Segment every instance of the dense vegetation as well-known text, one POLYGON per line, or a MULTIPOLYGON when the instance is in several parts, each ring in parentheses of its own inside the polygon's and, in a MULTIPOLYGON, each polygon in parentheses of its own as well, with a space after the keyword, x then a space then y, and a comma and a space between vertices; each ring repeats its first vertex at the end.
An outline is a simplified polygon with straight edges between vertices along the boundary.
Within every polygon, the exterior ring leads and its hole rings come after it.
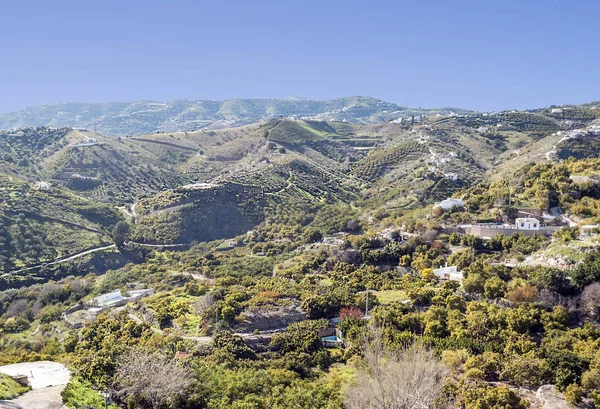
MULTIPOLYGON (((521 143, 535 145, 568 125, 547 111, 423 119, 411 123, 359 127, 354 124, 275 120, 257 126, 232 130, 100 140, 99 145, 66 149, 49 136, 41 145, 11 143, 40 163, 40 169, 2 159, 5 175, 0 178, 0 263, 9 274, 0 278, 0 364, 41 360, 63 361, 74 374, 61 396, 68 406, 102 407, 106 390, 114 408, 361 408, 376 400, 386 407, 526 408, 536 406, 550 384, 560 398, 583 407, 600 407, 600 252, 597 237, 586 237, 577 227, 600 222, 600 158, 554 162, 544 159, 491 178, 493 160, 511 162, 509 150, 521 143), (536 233, 513 230, 487 239, 471 234, 464 225, 474 223, 514 225, 517 216, 535 215, 544 228, 536 233), (99 181, 98 187, 73 186, 69 182, 36 189, 39 174, 61 174, 77 166, 99 181), (119 289, 124 296, 149 287, 155 292, 122 306, 94 312, 70 307, 93 305, 95 297, 119 289), (15 268, 67 256, 83 249, 115 243, 110 248, 63 264, 40 266, 31 272, 13 273, 15 268), (121 212, 73 192, 95 192, 98 188, 112 191, 101 196, 112 205, 128 205, 121 212), (440 280, 435 270, 448 264, 462 273, 462 280, 440 280), (430 204, 451 195, 462 198, 464 205, 445 210, 430 204), (79 316, 85 325, 74 329, 64 317, 79 316), (135 178, 140 169, 149 173, 135 178)), ((0 377, 0 396, 25 392, 0 377)), ((595 117, 585 106, 576 119, 590 125, 595 117)), ((81 136, 64 131, 63 139, 81 136)))
POLYGON ((45 189, 36 189, 35 185, 13 177, 0 174, 0 269, 6 272, 15 269, 50 261, 104 244, 109 244, 108 229, 119 220, 120 215, 110 207, 81 197, 66 189, 58 186, 45 189))

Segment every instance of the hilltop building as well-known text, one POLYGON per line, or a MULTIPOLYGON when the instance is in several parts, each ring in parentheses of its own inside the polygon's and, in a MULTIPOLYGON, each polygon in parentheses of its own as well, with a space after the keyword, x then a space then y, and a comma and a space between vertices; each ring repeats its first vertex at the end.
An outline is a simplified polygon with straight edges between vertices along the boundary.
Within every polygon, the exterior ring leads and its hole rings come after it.
POLYGON ((127 303, 136 301, 144 297, 150 296, 154 294, 154 289, 148 287, 147 289, 129 290, 124 296, 119 289, 96 297, 85 304, 78 304, 66 310, 60 316, 73 328, 79 328, 94 320, 98 314, 109 309, 126 305, 127 303))
POLYGON ((124 297, 122 295, 120 289, 112 292, 98 296, 92 302, 95 306, 102 307, 110 307, 119 304, 124 301, 124 297))
POLYGON ((123 296, 120 290, 115 291, 101 295, 95 298, 89 302, 90 306, 97 307, 103 309, 124 305, 130 302, 135 301, 143 297, 150 296, 154 294, 154 289, 143 289, 141 290, 133 290, 129 291, 129 296, 123 296))

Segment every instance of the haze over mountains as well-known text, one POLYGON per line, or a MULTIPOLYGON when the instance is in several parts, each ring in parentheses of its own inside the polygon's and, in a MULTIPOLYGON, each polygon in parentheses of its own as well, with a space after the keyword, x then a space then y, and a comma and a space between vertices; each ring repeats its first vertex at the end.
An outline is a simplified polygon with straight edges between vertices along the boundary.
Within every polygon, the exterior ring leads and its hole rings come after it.
POLYGON ((223 101, 205 100, 177 100, 169 102, 146 101, 95 103, 63 103, 34 106, 0 115, 0 129, 8 129, 40 126, 90 128, 107 135, 134 135, 148 133, 186 131, 204 128, 215 129, 249 124, 277 116, 343 121, 365 124, 386 122, 402 117, 425 114, 447 114, 451 112, 469 112, 458 108, 417 109, 404 107, 370 97, 354 96, 323 101, 291 97, 283 99, 232 99, 223 101))

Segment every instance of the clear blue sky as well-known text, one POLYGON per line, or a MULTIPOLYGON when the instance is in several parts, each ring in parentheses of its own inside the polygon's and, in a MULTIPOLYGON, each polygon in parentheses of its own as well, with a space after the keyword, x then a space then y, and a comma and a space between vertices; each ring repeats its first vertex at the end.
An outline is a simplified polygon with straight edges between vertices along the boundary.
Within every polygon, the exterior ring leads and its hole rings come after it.
POLYGON ((145 99, 166 101, 176 99, 277 98, 291 95, 322 99, 354 95, 372 96, 402 105, 417 107, 455 106, 483 110, 530 108, 563 103, 579 103, 600 100, 600 0, 478 0, 460 1, 438 0, 163 0, 51 0, 8 0, 0 2, 0 112, 46 103, 126 101, 145 99))

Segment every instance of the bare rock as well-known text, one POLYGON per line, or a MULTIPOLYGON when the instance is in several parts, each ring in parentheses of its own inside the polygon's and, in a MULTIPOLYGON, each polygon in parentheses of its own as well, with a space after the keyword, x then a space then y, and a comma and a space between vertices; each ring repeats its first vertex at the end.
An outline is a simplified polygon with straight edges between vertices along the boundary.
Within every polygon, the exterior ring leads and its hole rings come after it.
POLYGON ((539 404, 542 409, 572 409, 575 407, 570 404, 565 400, 564 395, 557 390, 554 385, 543 385, 537 390, 536 394, 536 398, 539 404))

